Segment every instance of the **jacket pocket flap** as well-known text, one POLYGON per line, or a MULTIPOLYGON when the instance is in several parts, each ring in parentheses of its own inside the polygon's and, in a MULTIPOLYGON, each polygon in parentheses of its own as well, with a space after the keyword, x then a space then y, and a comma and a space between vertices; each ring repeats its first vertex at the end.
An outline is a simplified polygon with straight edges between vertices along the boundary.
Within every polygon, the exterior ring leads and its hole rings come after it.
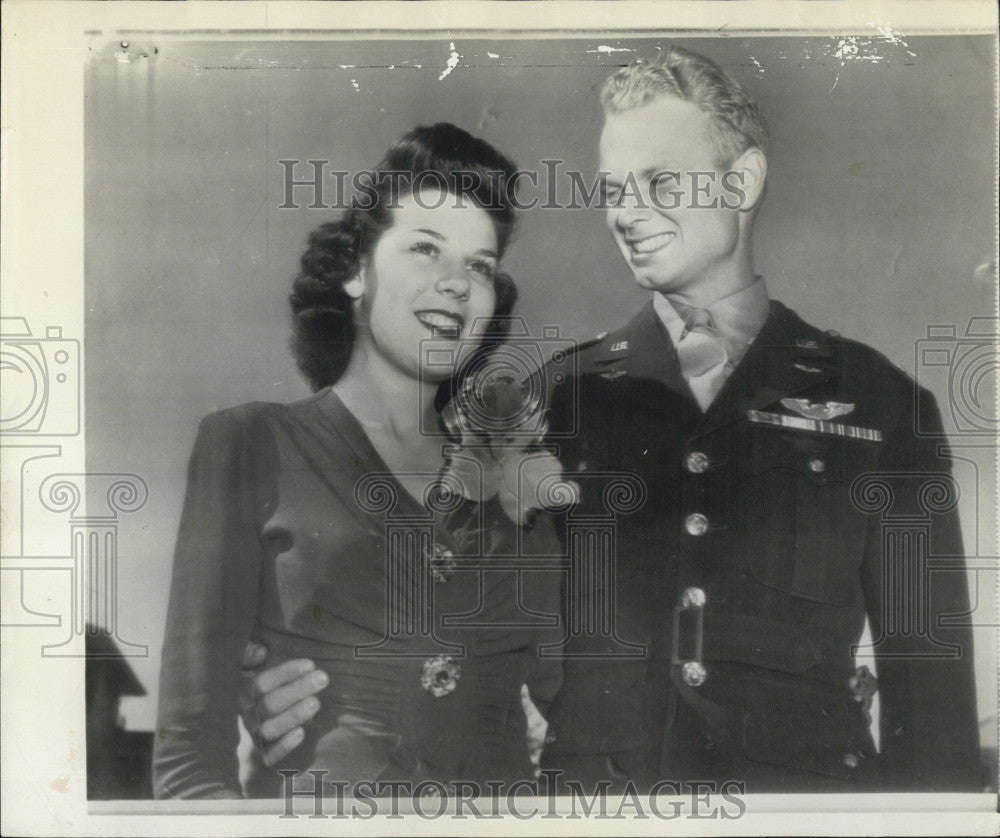
POLYGON ((800 431, 762 429, 751 435, 750 471, 755 475, 774 469, 785 469, 793 471, 815 485, 821 485, 848 480, 874 466, 875 447, 865 442, 821 435, 800 431))
POLYGON ((875 749, 870 734, 859 709, 852 702, 848 692, 811 684, 785 682, 761 678, 748 678, 745 683, 743 731, 743 749, 747 757, 760 762, 791 767, 824 775, 843 778, 856 778, 871 764, 875 749))

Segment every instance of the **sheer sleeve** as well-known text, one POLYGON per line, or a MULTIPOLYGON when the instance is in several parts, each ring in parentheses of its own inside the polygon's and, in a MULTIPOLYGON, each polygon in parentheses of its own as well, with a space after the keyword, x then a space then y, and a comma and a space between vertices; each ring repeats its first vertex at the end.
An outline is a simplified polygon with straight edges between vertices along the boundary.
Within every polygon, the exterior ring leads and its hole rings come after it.
POLYGON ((254 451, 240 415, 232 410, 207 416, 201 423, 188 470, 187 488, 176 546, 161 671, 157 731, 154 744, 153 783, 156 798, 242 798, 238 775, 238 691, 242 654, 257 611, 263 552, 259 533, 254 451))

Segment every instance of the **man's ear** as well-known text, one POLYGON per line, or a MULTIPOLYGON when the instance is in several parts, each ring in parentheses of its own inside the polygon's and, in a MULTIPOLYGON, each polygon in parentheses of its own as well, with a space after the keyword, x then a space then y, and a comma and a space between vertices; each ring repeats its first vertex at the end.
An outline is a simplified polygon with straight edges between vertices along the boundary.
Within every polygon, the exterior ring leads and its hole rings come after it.
POLYGON ((763 196, 767 172, 767 160, 765 155, 758 147, 749 147, 734 162, 730 169, 741 173, 742 183, 741 182, 742 191, 746 196, 739 208, 744 211, 751 211, 758 206, 763 196))

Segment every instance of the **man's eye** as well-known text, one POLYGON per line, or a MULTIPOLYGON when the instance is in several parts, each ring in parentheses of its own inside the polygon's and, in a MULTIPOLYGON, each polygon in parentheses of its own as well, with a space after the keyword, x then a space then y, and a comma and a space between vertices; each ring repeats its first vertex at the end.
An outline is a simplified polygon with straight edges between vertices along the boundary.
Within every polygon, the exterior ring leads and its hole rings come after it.
POLYGON ((618 187, 608 187, 603 190, 602 196, 604 205, 614 207, 621 201, 622 189, 618 187))
POLYGON ((427 255, 436 256, 440 253, 440 248, 432 242, 428 241, 420 241, 411 246, 411 251, 427 255))

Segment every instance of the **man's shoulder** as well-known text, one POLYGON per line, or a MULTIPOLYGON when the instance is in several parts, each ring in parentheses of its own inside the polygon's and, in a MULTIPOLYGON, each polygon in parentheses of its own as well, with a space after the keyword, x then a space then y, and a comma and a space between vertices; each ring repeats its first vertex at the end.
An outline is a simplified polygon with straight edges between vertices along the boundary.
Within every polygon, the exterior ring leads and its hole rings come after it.
MULTIPOLYGON (((608 362, 625 359, 634 351, 641 351, 641 337, 643 324, 653 311, 651 305, 647 305, 625 323, 611 329, 601 331, 591 337, 581 341, 564 356, 569 358, 573 372, 578 375, 584 375, 595 370, 603 370, 608 362)), ((556 372, 557 363, 550 362, 547 366, 551 372, 556 372)), ((560 356, 559 363, 565 359, 560 356)))
POLYGON ((876 383, 910 392, 915 385, 913 378, 900 366, 894 363, 881 352, 868 344, 845 336, 835 329, 823 328, 807 322, 794 311, 783 304, 775 301, 776 316, 783 319, 786 331, 794 345, 805 357, 811 352, 821 359, 832 360, 843 376, 860 384, 876 383))

